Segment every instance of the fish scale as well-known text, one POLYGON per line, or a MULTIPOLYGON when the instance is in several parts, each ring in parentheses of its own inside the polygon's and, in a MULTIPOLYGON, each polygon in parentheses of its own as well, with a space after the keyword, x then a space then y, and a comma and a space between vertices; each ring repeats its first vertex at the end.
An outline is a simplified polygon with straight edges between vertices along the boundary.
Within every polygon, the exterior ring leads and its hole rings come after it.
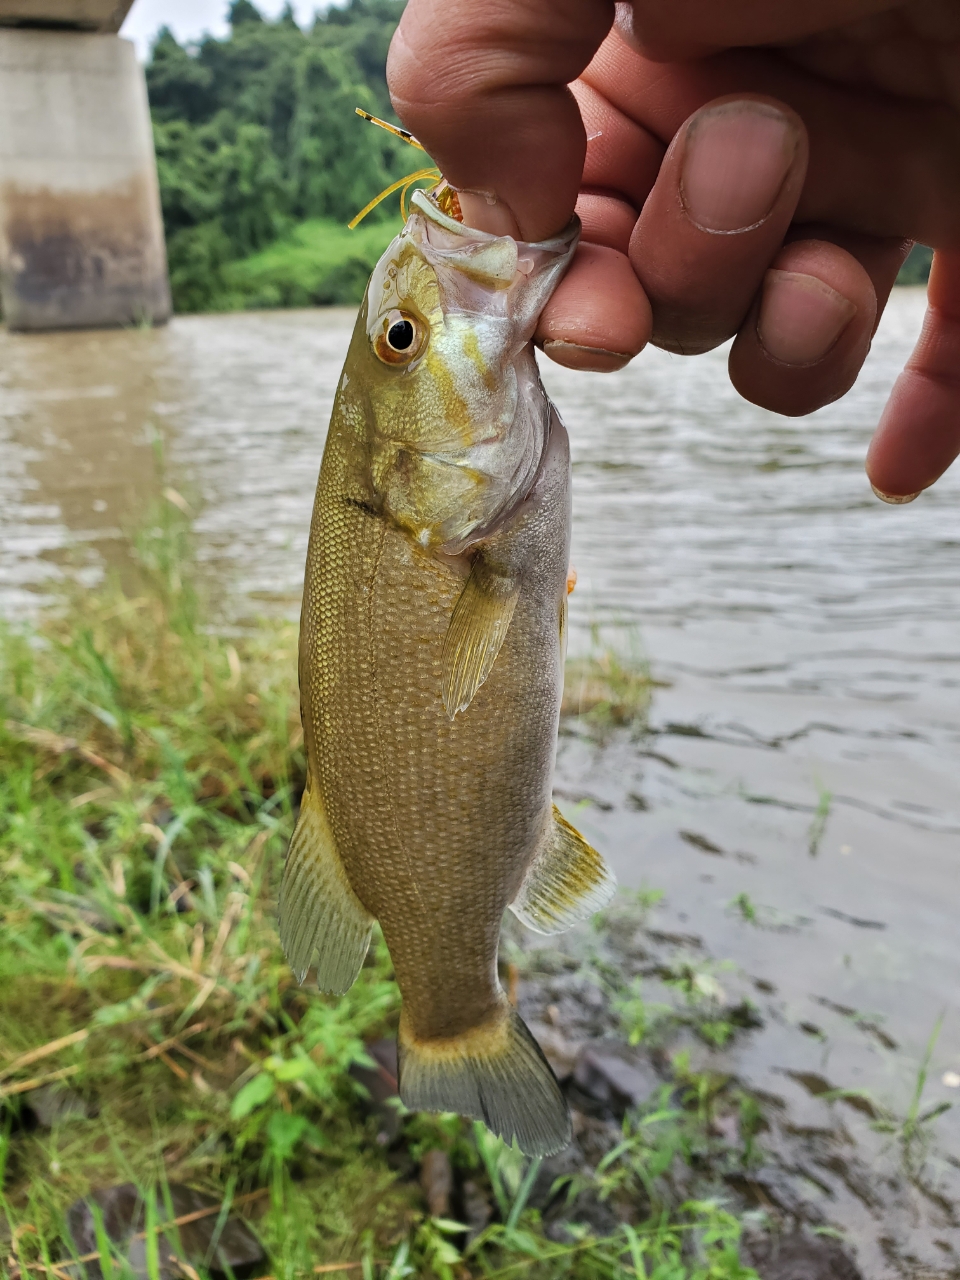
POLYGON ((281 938, 300 980, 313 960, 322 989, 346 991, 361 966, 375 919, 383 931, 403 999, 398 1039, 401 1096, 408 1106, 473 1114, 533 1155, 558 1150, 569 1140, 570 1115, 545 1058, 501 990, 497 974, 498 931, 508 905, 531 927, 550 933, 590 914, 612 892, 612 879, 598 854, 554 811, 551 790, 562 685, 562 634, 569 552, 569 454, 566 432, 541 386, 529 341, 538 313, 572 253, 576 228, 554 242, 522 247, 533 269, 518 272, 516 242, 463 228, 419 192, 409 221, 374 273, 348 353, 321 467, 307 560, 299 674, 309 778, 280 889, 281 938), (402 347, 388 346, 396 324, 402 347))

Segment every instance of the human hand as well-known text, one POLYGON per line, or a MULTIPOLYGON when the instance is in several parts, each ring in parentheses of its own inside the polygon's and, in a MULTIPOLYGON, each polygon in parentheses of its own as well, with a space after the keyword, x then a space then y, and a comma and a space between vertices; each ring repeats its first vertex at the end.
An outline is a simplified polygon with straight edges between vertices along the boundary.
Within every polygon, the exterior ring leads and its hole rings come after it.
POLYGON ((880 494, 903 501, 933 483, 960 451, 960 4, 955 0, 729 0, 640 0, 618 5, 616 28, 612 0, 410 0, 391 50, 388 74, 397 110, 458 189, 468 222, 534 240, 565 226, 575 202, 585 227, 581 251, 542 317, 538 338, 551 357, 576 368, 618 369, 648 342, 693 354, 735 336, 729 375, 742 395, 779 413, 803 414, 842 395, 854 381, 909 242, 918 239, 936 248, 925 331, 892 395, 868 455, 868 476, 880 494))

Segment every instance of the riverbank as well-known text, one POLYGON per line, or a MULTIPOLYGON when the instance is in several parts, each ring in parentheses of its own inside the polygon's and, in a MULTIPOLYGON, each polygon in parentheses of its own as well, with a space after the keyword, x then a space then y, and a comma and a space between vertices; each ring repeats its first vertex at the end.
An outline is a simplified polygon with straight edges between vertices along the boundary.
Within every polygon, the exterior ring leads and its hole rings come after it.
MULTIPOLYGON (((907 1113, 887 1113, 867 1090, 837 1090, 816 1138, 736 1075, 731 1052, 777 1017, 764 984, 658 924, 659 891, 625 892, 591 927, 545 947, 513 923, 503 935, 502 980, 549 1056, 574 1110, 575 1143, 539 1168, 459 1118, 405 1115, 396 1100, 394 1039, 399 1006, 387 953, 380 943, 347 998, 333 1001, 295 984, 278 947, 274 920, 279 873, 303 784, 305 768, 295 689, 295 627, 274 619, 229 640, 212 629, 194 586, 180 496, 172 491, 134 547, 135 579, 125 593, 108 580, 93 595, 73 589, 32 628, 0 632, 0 1210, 0 1237, 10 1278, 67 1274, 56 1267, 88 1253, 104 1277, 127 1264, 149 1279, 224 1273, 286 1277, 357 1271, 368 1277, 576 1276, 727 1280, 787 1276, 801 1262, 813 1276, 860 1276, 827 1207, 810 1194, 811 1168, 840 1166, 849 1185, 864 1184, 882 1160, 886 1211, 902 1218, 930 1175, 936 1108, 924 1104, 928 1054, 907 1113), (851 1149, 850 1118, 865 1129, 851 1149)), ((574 661, 567 675, 563 734, 596 751, 646 736, 651 680, 643 666, 601 651, 574 661)), ((731 905, 749 925, 768 927, 746 893, 731 905)))
MULTIPOLYGON (((359 304, 372 269, 399 227, 392 222, 364 223, 355 230, 330 220, 316 219, 298 224, 285 236, 252 256, 223 264, 215 291, 204 299, 202 310, 210 312, 359 304)), ((174 287, 178 297, 190 297, 188 269, 181 287, 174 287)))
MULTIPOLYGON (((0 1121, 0 1233, 9 1274, 37 1275, 83 1251, 76 1201, 98 1190, 104 1218, 95 1246, 103 1275, 111 1223, 118 1267, 137 1221, 116 1216, 116 1187, 133 1183, 149 1206, 145 1226, 173 1217, 189 1186, 202 1206, 244 1206, 263 1248, 245 1236, 235 1270, 293 1277, 339 1260, 369 1275, 637 1275, 748 1277, 737 1258, 741 1219, 705 1190, 719 1167, 752 1168, 759 1111, 745 1097, 689 1067, 689 1053, 666 1067, 647 1097, 629 1097, 609 1064, 584 1075, 582 1045, 564 1068, 564 1028, 548 1007, 538 1013, 555 1027, 547 1046, 579 1097, 579 1145, 550 1176, 524 1180, 530 1164, 456 1117, 401 1116, 392 1103, 390 1073, 368 1055, 391 1047, 399 1006, 386 951, 379 945, 349 996, 333 1001, 296 986, 279 952, 274 923, 277 879, 305 775, 295 687, 295 627, 275 620, 231 641, 210 631, 183 553, 189 534, 173 492, 137 543, 135 594, 107 582, 95 594, 71 593, 34 628, 0 633, 0 1121), (715 1133, 718 1108, 734 1118, 734 1130, 715 1133)), ((528 955, 516 937, 506 943, 505 983, 528 1004, 574 973, 573 1004, 630 1029, 622 1048, 649 1038, 637 991, 621 987, 590 950, 580 961, 528 955), (601 999, 583 1002, 584 983, 601 999)), ((582 659, 576 671, 577 721, 592 733, 630 724, 644 713, 646 675, 582 659)), ((724 1043, 750 1016, 717 1013, 712 993, 677 970, 677 1008, 648 1016, 693 1029, 707 1045, 724 1043)), ((171 1251, 198 1271, 223 1271, 238 1238, 233 1227, 222 1258, 197 1256, 197 1243, 159 1234, 154 1266, 171 1251)), ((645 904, 627 898, 607 922, 642 921, 645 904)))
MULTIPOLYGON (((521 1009, 569 1073, 574 1108, 590 1119, 577 1141, 589 1173, 621 1137, 624 1100, 603 1077, 616 1073, 653 1105, 662 1086, 681 1097, 677 1053, 689 1052, 688 1071, 727 1081, 713 1104, 716 1131, 693 1151, 731 1151, 729 1169, 743 1171, 736 1092, 759 1101, 763 1160, 746 1184, 715 1177, 669 1192, 721 1197, 728 1212, 770 1212, 787 1237, 834 1231, 869 1280, 949 1275, 957 1269, 956 477, 901 510, 875 503, 862 476, 863 449, 890 386, 919 331, 924 299, 918 289, 892 298, 858 387, 843 402, 797 423, 747 406, 729 389, 722 352, 687 362, 653 351, 608 378, 544 367, 544 378, 570 429, 575 463, 570 649, 576 659, 619 654, 604 671, 623 687, 605 712, 587 668, 577 668, 564 721, 555 795, 623 883, 628 920, 601 933, 584 931, 580 951, 509 955, 521 1009), (747 999, 763 1026, 736 1026, 721 1048, 704 1040, 698 1021, 723 1023, 747 999), (632 1047, 615 996, 631 1003, 656 1033, 632 1047), (904 1167, 903 1122, 928 1117, 904 1167), (679 978, 705 1001, 690 1011, 679 978)), ((293 688, 283 618, 295 619, 322 437, 354 318, 347 310, 286 311, 178 318, 165 331, 0 336, 0 609, 46 630, 60 580, 85 583, 90 595, 58 634, 72 646, 87 628, 112 663, 114 650, 133 653, 146 681, 152 648, 127 637, 96 584, 120 573, 129 601, 149 597, 138 568, 143 512, 159 508, 186 533, 185 505, 209 606, 196 615, 211 651, 205 679, 241 721, 215 720, 218 769, 236 772, 262 732, 253 637, 263 637, 264 687, 293 688), (235 648, 242 680, 224 695, 235 648)), ((233 1124, 159 1058, 133 1064, 126 1106, 140 1126, 109 1176, 141 1177, 153 1134, 135 1107, 166 1079, 171 1105, 188 1116, 169 1152, 174 1189, 221 1191, 236 1170, 233 1124)), ((157 841, 139 823, 171 829, 164 809, 68 809, 70 801, 110 783, 91 774, 33 772, 19 767, 17 796, 51 816, 55 793, 82 866, 88 841, 127 840, 109 855, 142 860, 148 922, 157 841)), ((9 1171, 25 1162, 58 1213, 81 1180, 63 1187, 45 1172, 63 1151, 110 1143, 92 1121, 55 1141, 27 1106, 9 1171)), ((52 698, 2 714, 83 744, 92 729, 101 757, 140 777, 85 702, 64 720, 40 718, 52 698)), ((172 668, 173 695, 158 694, 159 728, 182 755, 203 718, 203 690, 172 668)), ((321 1222, 329 1260, 359 1261, 333 1185, 314 1182, 301 1216, 321 1222)), ((202 923, 209 960, 231 892, 250 896, 222 861, 211 862, 217 906, 202 923)), ((212 1027, 183 1047, 221 1064, 237 1038, 264 1060, 271 1045, 212 1027)), ((68 665, 44 680, 117 715, 68 665)), ((77 1066, 75 1046, 26 1064, 18 1080, 77 1066)), ((541 1185, 529 1203, 541 1213, 542 1233, 561 1232, 564 1198, 548 1204, 541 1185)), ((474 1182, 454 1159, 451 1216, 466 1215, 474 1182)), ((195 1070, 230 1101, 229 1084, 169 1045, 166 1054, 189 1075, 195 1070)), ((124 963, 138 954, 124 933, 89 946, 124 963)), ((401 1186, 425 1215, 420 1164, 411 1157, 401 1186)), ((89 1020, 61 1007, 49 1037, 81 1033, 89 1020)), ((228 860, 244 867, 251 818, 234 827, 228 860)), ((21 741, 32 771, 71 761, 21 741)), ((158 1044, 176 1035, 178 1012, 147 1030, 158 1044)), ((103 1113, 115 1096, 104 1067, 93 1094, 103 1113)), ((349 1096, 351 1125, 384 1131, 349 1096)), ((220 793, 184 792, 208 816, 220 793)), ((267 1174, 243 1164, 250 1194, 263 1189, 267 1174)), ((146 605, 120 617, 155 631, 146 605)), ((8 844, 32 829, 19 808, 8 844)), ((255 907, 269 922, 275 879, 255 907)), ((195 990, 149 997, 161 1009, 195 990)), ((590 1218, 593 1236, 609 1236, 610 1219, 590 1218)), ((281 965, 271 933, 257 949, 281 965)), ((36 902, 53 897, 42 882, 27 887, 36 902)), ((18 1052, 45 1042, 17 1032, 18 1052)), ((130 978, 104 965, 90 979, 130 978)), ((269 847, 274 877, 284 835, 269 847)))

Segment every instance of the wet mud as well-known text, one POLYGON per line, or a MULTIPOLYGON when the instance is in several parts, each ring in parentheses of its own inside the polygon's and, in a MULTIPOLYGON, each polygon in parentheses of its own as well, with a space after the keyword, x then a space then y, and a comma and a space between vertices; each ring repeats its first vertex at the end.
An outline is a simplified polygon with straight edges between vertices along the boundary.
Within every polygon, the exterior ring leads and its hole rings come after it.
MULTIPOLYGON (((796 1024, 794 1009, 769 980, 711 952, 701 937, 674 931, 676 916, 669 901, 622 896, 591 938, 564 939, 561 946, 530 945, 532 938, 518 939, 523 954, 518 1003, 561 1079, 575 1115, 575 1144, 548 1166, 539 1185, 546 1187, 562 1172, 595 1167, 629 1135, 643 1135, 648 1168, 657 1169, 658 1140, 668 1147, 671 1125, 677 1125, 685 1158, 674 1160, 652 1187, 653 1205, 717 1197, 743 1218, 745 1256, 763 1276, 940 1277, 960 1275, 960 1166, 933 1123, 918 1120, 931 1111, 927 1097, 909 1124, 910 1107, 894 1112, 867 1084, 850 1088, 844 1073, 843 1036, 835 1047, 826 1031, 796 1024), (671 1109, 680 1119, 648 1121, 671 1109)), ((651 1210, 651 1202, 612 1194, 602 1208, 619 1222, 651 1210)), ((558 1199, 542 1206, 547 1220, 576 1221, 578 1208, 558 1199)))

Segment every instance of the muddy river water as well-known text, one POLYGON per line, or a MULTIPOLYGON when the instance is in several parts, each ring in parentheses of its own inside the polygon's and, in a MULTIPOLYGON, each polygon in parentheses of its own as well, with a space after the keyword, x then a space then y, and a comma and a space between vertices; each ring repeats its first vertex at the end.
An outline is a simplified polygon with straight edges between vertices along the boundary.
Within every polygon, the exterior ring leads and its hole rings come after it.
MULTIPOLYGON (((573 646, 641 647, 658 681, 646 736, 615 735, 603 748, 577 734, 562 737, 557 783, 561 803, 609 858, 623 883, 666 891, 654 917, 658 931, 750 979, 765 1007, 766 1030, 728 1055, 733 1069, 787 1109, 797 1130, 858 1132, 878 1170, 891 1167, 893 1139, 873 1135, 861 1111, 823 1100, 824 1089, 866 1089, 894 1114, 907 1113, 923 1053, 939 1016, 945 1015, 923 1095, 924 1109, 960 1096, 960 470, 907 508, 884 507, 871 496, 862 468, 863 453, 883 401, 920 328, 923 294, 896 291, 859 384, 842 402, 798 421, 779 418, 740 401, 726 381, 723 351, 688 361, 651 350, 615 376, 577 375, 550 365, 543 374, 571 433, 574 463, 574 561, 580 580, 571 602, 573 646), (745 893, 751 919, 731 903, 745 893)), ((329 409, 353 318, 342 310, 182 318, 163 331, 0 337, 0 614, 28 617, 59 572, 96 573, 124 556, 125 539, 163 486, 172 484, 194 504, 199 551, 237 615, 297 608, 313 490, 329 409)), ((938 1153, 928 1160, 923 1188, 900 1197, 895 1230, 888 1205, 841 1173, 798 1173, 855 1241, 864 1275, 960 1275, 960 1222, 955 1211, 960 1106, 936 1120, 938 1153)))

